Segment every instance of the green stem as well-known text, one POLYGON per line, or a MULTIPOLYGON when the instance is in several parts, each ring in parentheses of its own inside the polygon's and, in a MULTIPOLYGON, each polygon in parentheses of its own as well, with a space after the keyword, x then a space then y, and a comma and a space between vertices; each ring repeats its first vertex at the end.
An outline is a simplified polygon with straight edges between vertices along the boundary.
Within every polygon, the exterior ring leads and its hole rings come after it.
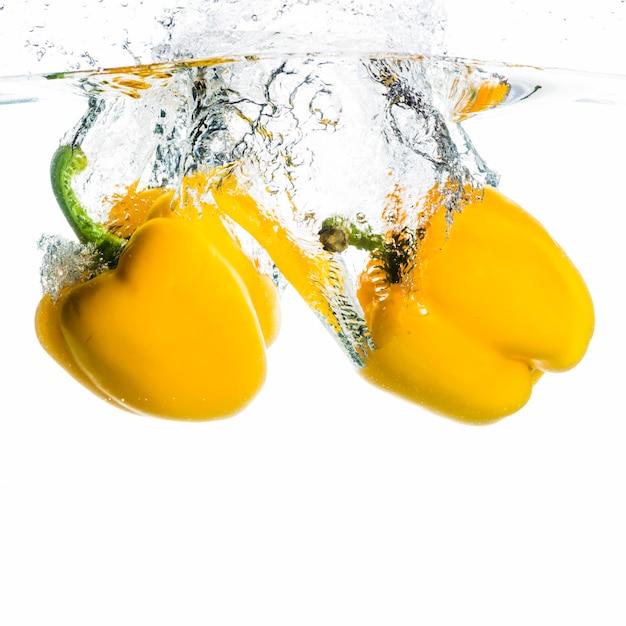
POLYGON ((51 164, 51 182, 54 195, 65 217, 81 242, 94 244, 105 263, 114 263, 127 241, 110 233, 103 224, 94 221, 79 201, 72 187, 72 179, 86 168, 87 164, 86 156, 80 147, 61 145, 53 156, 51 164))
POLYGON ((373 252, 384 250, 386 243, 384 236, 373 232, 370 226, 364 228, 357 225, 340 216, 331 216, 322 222, 322 227, 319 233, 320 240, 326 250, 334 252, 341 252, 349 246, 352 246, 358 249, 373 252))
POLYGON ((372 257, 380 262, 380 266, 387 274, 390 283, 399 283, 412 264, 417 243, 424 233, 420 228, 416 231, 406 228, 396 232, 390 232, 386 236, 373 231, 369 225, 363 226, 355 224, 340 216, 332 216, 323 221, 319 234, 321 243, 326 250, 333 252, 342 252, 350 246, 370 252, 372 257))

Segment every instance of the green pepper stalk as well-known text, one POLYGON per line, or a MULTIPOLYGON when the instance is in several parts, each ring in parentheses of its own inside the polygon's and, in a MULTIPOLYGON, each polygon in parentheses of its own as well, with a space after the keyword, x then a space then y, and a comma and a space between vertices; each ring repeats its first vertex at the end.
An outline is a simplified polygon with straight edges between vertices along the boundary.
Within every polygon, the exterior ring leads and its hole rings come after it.
POLYGON ((385 235, 375 233, 369 225, 362 227, 341 216, 332 216, 323 221, 322 226, 318 234, 325 250, 332 252, 342 252, 350 246, 362 250, 370 252, 373 258, 379 261, 382 269, 386 272, 389 282, 394 284, 401 282, 402 278, 411 268, 417 244, 423 237, 425 232, 423 228, 414 229, 404 228, 398 231, 393 231, 385 235))
POLYGON ((80 242, 84 244, 91 243, 96 247, 102 261, 108 265, 114 265, 127 241, 109 232, 104 225, 93 220, 77 198, 71 184, 74 177, 85 169, 87 165, 87 157, 79 146, 60 145, 53 156, 51 164, 51 182, 54 195, 65 217, 77 236, 80 242))

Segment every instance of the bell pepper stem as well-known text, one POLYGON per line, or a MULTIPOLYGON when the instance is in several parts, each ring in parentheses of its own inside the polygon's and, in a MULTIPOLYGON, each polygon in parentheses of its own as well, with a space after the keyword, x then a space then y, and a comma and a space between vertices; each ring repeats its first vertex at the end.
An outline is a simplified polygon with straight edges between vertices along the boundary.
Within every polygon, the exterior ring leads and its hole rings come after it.
POLYGON ((325 250, 333 252, 342 252, 350 246, 371 253, 372 258, 377 259, 387 275, 390 283, 399 283, 410 265, 416 245, 423 236, 423 229, 412 230, 407 228, 384 235, 374 232, 370 225, 358 225, 341 216, 331 216, 322 222, 322 226, 318 234, 325 250))
POLYGON ((385 241, 382 235, 374 233, 369 225, 364 228, 360 227, 341 216, 332 216, 323 221, 319 234, 320 241, 325 249, 332 252, 341 252, 349 246, 352 246, 358 249, 372 252, 383 249, 385 245, 385 241))
POLYGON ((103 224, 94 221, 79 201, 72 187, 72 180, 87 167, 87 158, 80 146, 61 145, 54 154, 51 163, 51 182, 54 195, 65 217, 82 244, 93 243, 101 257, 102 261, 108 264, 114 264, 125 244, 125 240, 110 233, 103 224))

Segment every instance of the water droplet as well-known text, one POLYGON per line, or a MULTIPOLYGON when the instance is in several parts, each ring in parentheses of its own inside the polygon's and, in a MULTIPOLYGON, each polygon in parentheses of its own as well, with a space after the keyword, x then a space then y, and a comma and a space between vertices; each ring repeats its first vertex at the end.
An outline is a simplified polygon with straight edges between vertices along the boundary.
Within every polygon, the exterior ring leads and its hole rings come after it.
POLYGON ((356 218, 357 222, 364 224, 367 220, 367 217, 364 212, 360 212, 356 214, 356 218))
POLYGON ((387 222, 387 223, 391 225, 396 223, 398 218, 398 214, 397 210, 393 209, 386 211, 384 216, 387 222))

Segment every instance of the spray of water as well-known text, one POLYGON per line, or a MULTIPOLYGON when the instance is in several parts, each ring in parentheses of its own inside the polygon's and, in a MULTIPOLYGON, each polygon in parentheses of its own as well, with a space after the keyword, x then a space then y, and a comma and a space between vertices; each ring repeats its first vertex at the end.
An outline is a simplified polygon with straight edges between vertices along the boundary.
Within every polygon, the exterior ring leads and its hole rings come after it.
MULTIPOLYGON (((479 67, 430 55, 440 45, 444 23, 434 0, 419 2, 350 2, 275 0, 262 3, 232 0, 204 1, 162 11, 157 20, 161 36, 134 40, 121 48, 134 51, 138 63, 148 54, 152 62, 115 69, 66 72, 49 77, 66 82, 85 99, 85 114, 61 141, 83 151, 88 165, 72 179, 72 191, 94 222, 105 222, 112 200, 132 185, 173 188, 182 194, 186 179, 199 173, 210 177, 216 171, 235 173, 258 208, 260 219, 271 220, 311 264, 312 293, 309 303, 355 363, 361 365, 372 345, 354 287, 372 252, 355 245, 333 248, 321 234, 331 220, 360 224, 381 241, 394 233, 397 259, 410 259, 424 220, 432 208, 423 200, 435 191, 451 217, 479 194, 484 183, 497 184, 497 175, 485 165, 461 127, 462 120, 470 114, 481 89, 496 89, 498 105, 508 97, 511 88, 504 77, 479 67), (410 46, 421 54, 395 53, 410 46)), ((96 252, 56 239, 48 239, 42 271, 43 289, 55 295, 71 280, 81 280, 99 269, 96 252)), ((224 218, 255 263, 281 284, 285 283, 264 241, 254 237, 242 219, 231 215, 224 218)), ((212 203, 209 190, 195 200, 212 203)))

